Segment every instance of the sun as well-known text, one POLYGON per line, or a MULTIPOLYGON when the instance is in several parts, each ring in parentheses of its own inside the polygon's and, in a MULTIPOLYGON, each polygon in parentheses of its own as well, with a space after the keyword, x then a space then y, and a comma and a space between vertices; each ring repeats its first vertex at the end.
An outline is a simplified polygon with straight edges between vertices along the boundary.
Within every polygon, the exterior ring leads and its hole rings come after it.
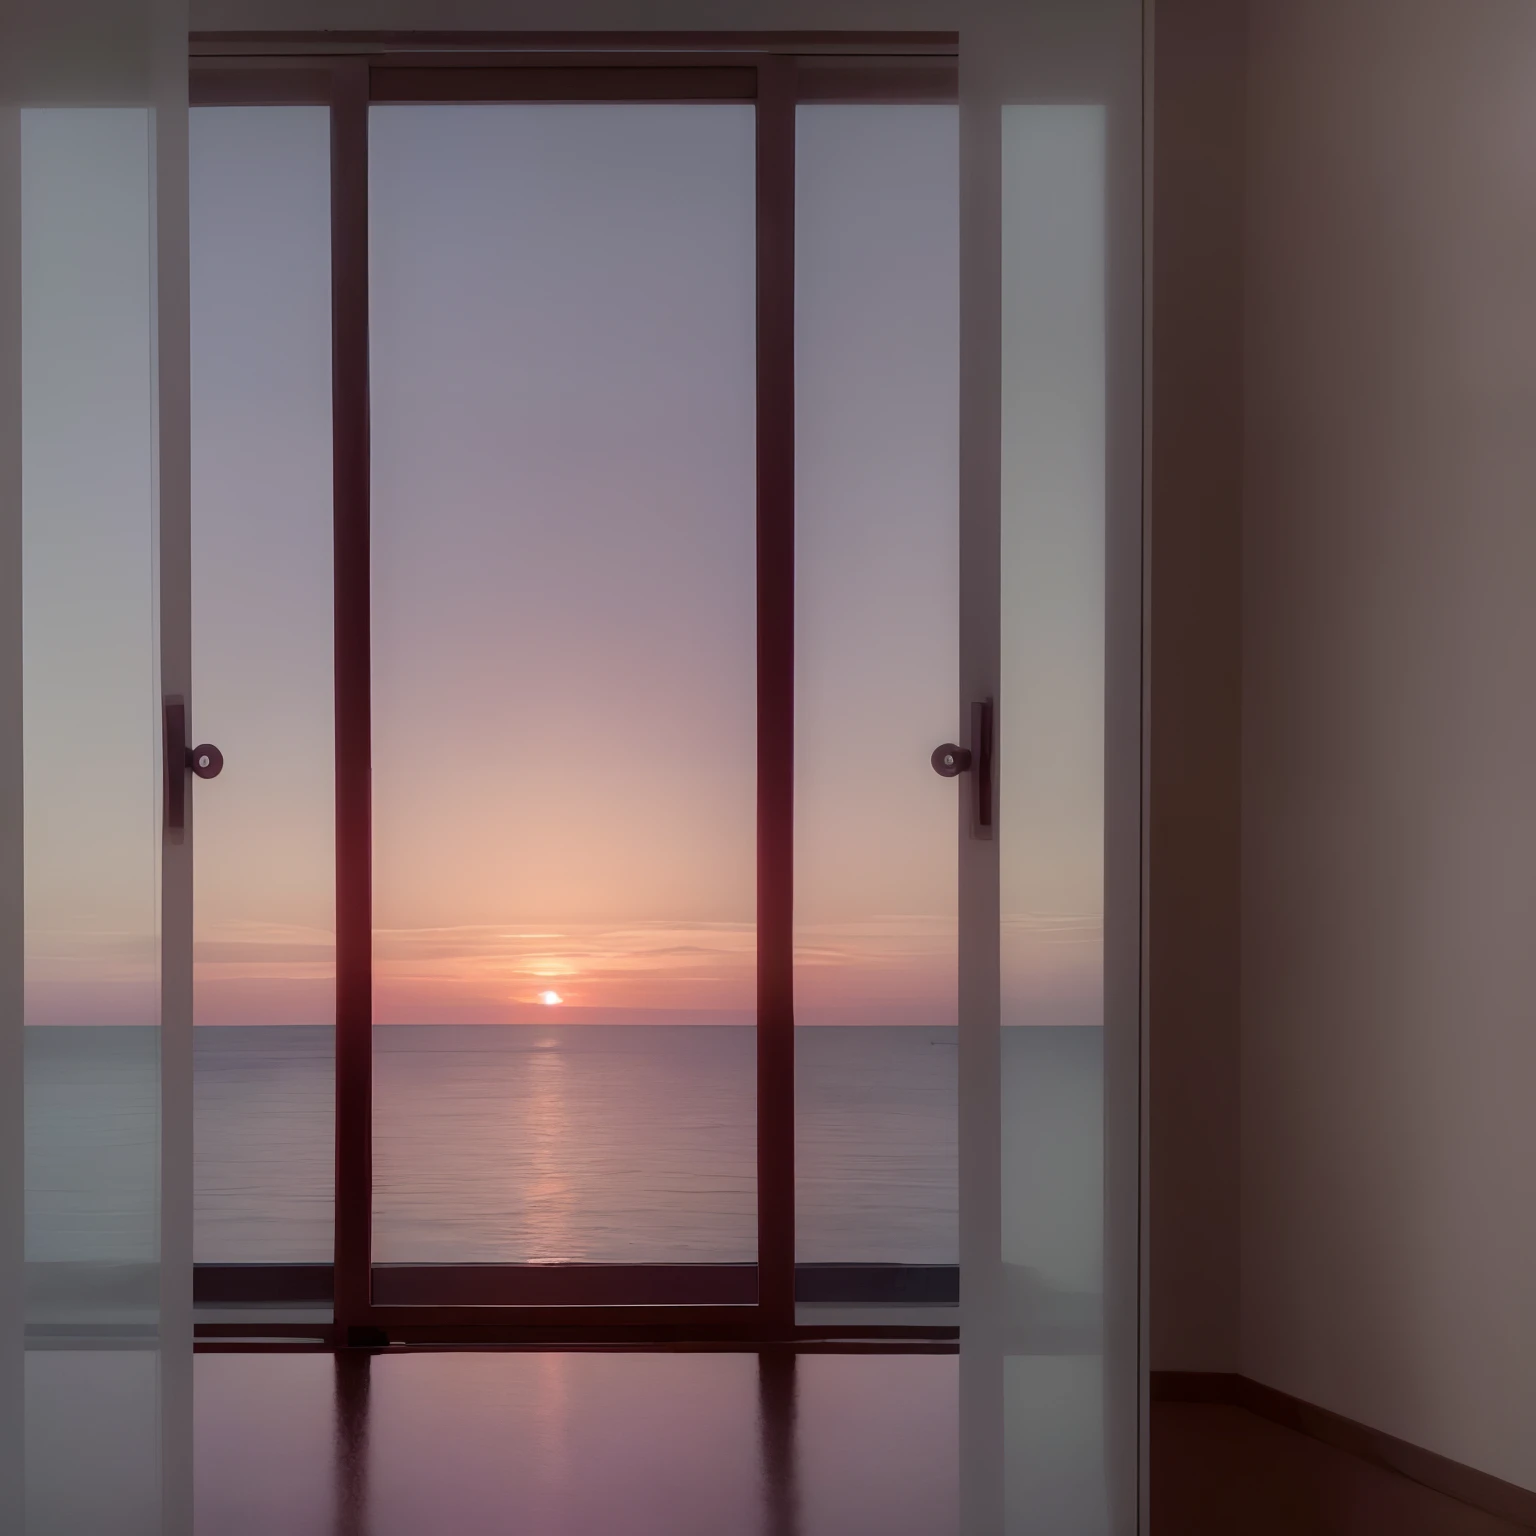
POLYGON ((563 1001, 561 995, 553 990, 544 990, 539 995, 539 1001, 546 1006, 560 1005, 563 1001))

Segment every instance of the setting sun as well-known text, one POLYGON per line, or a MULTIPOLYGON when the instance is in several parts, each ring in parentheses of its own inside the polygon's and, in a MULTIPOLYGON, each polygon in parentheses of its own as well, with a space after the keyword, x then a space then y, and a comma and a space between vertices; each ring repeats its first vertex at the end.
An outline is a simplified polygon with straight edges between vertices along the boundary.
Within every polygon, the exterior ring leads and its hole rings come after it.
POLYGON ((545 990, 539 994, 539 999, 542 1004, 552 1006, 561 1004, 563 1000, 561 996, 558 992, 551 990, 545 990))

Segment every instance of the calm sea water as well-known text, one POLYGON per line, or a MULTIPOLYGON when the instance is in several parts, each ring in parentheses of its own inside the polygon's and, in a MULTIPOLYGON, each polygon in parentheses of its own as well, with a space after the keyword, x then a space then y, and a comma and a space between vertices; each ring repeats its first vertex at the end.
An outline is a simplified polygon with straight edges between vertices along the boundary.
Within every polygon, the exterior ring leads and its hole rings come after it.
MULTIPOLYGON (((577 1026, 387 1026, 375 1032, 375 1258, 385 1262, 569 1260, 594 1262, 737 1261, 755 1257, 755 1032, 730 1026, 577 1026)), ((797 1256, 805 1261, 944 1263, 957 1261, 957 1044, 953 1028, 864 1027, 797 1029, 797 1256)), ((196 1257, 203 1262, 324 1262, 332 1256, 333 1034, 327 1027, 208 1027, 195 1032, 196 1257)), ((148 1261, 155 1254, 156 1038, 153 1029, 31 1027, 27 1032, 28 1257, 36 1259, 148 1261)), ((1009 1171, 1005 1242, 1023 1254, 1048 1237, 1064 1279, 1094 1272, 1100 1173, 1100 1032, 1077 1027, 1004 1030, 1005 1159, 1009 1171)))
MULTIPOLYGON (((569 1260, 594 1262, 737 1261, 755 1258, 755 1031, 734 1026, 387 1026, 375 1031, 375 1258, 384 1262, 569 1260)), ((797 1167, 800 1256, 807 1260, 954 1262, 956 1257, 956 1046, 954 1029, 817 1027, 797 1030, 797 1167)), ((205 1262, 329 1261, 333 1207, 333 1031, 327 1027, 208 1027, 195 1031, 196 1258, 205 1262)), ((37 1259, 151 1258, 155 1167, 155 1039, 153 1030, 77 1028, 28 1029, 29 1255, 37 1259)))
MULTIPOLYGON (((383 1262, 584 1260, 588 1262, 741 1261, 755 1257, 755 1030, 738 1026, 388 1026, 374 1031, 375 1258, 383 1262)), ((956 1254, 956 1049, 953 1029, 816 1028, 798 1030, 800 1210, 803 1257, 953 1262, 956 1254)), ((197 1032, 197 1257, 206 1261, 329 1257, 332 1051, 329 1029, 220 1027, 197 1032)))

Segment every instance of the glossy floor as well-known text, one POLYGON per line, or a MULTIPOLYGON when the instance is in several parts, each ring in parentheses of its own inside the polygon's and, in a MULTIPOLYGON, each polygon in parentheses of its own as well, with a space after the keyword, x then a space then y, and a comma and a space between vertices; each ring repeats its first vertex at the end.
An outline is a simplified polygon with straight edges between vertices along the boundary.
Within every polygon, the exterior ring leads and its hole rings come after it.
POLYGON ((863 1536, 948 1536, 957 1525, 957 1362, 954 1356, 499 1351, 368 1356, 203 1354, 196 1361, 196 1511, 199 1536, 431 1536, 523 1532, 546 1536, 863 1536))
MULTIPOLYGON (((958 1525, 958 1359, 939 1355, 454 1351, 377 1355, 203 1353, 196 1363, 195 1494, 198 1536, 470 1536, 513 1531, 541 1536, 703 1536, 954 1536, 958 1525)), ((1157 1402, 1151 1421, 1152 1532, 1157 1536, 1510 1536, 1521 1529, 1235 1407, 1157 1402)), ((44 1536, 155 1536, 156 1358, 148 1350, 28 1352, 28 1531, 44 1536)), ((1008 1536, 1101 1536, 1108 1524, 1102 1499, 1103 1449, 1095 1431, 1095 1360, 1044 1356, 1015 1361, 1003 1384, 1008 1435, 1008 1536)))
MULTIPOLYGON (((515 1530, 542 1536, 953 1536, 958 1526, 958 1361, 946 1355, 785 1355, 500 1351, 367 1355, 204 1354, 197 1358, 196 1510, 198 1536, 479 1536, 515 1530)), ((1238 1408, 1161 1402, 1152 1411, 1151 1459, 1153 1536, 1512 1536, 1521 1529, 1238 1408)), ((1026 1394, 1037 1406, 1029 1439, 1051 1475, 1026 1477, 1030 1496, 1010 1501, 1009 1530, 1039 1536, 1103 1530, 1102 1505, 1062 1496, 1091 1469, 1081 1462, 1070 1404, 1082 1393, 1070 1359, 1034 1361, 1044 1373, 1026 1394)))
POLYGON ((1161 1401, 1153 1407, 1151 1425, 1151 1491, 1153 1536, 1516 1536, 1529 1527, 1513 1525, 1385 1469, 1234 1406, 1161 1401))

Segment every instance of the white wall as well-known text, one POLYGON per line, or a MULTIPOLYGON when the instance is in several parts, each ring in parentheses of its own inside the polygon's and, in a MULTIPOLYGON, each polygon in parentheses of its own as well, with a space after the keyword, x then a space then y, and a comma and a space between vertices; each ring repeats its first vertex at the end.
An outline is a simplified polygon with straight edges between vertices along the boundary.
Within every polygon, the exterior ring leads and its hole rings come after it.
POLYGON ((1514 1482, 1536 1488, 1536 694, 1536 130, 1536 9, 1525 0, 1251 0, 1249 65, 1243 675, 1242 1369, 1248 1376, 1514 1482))

